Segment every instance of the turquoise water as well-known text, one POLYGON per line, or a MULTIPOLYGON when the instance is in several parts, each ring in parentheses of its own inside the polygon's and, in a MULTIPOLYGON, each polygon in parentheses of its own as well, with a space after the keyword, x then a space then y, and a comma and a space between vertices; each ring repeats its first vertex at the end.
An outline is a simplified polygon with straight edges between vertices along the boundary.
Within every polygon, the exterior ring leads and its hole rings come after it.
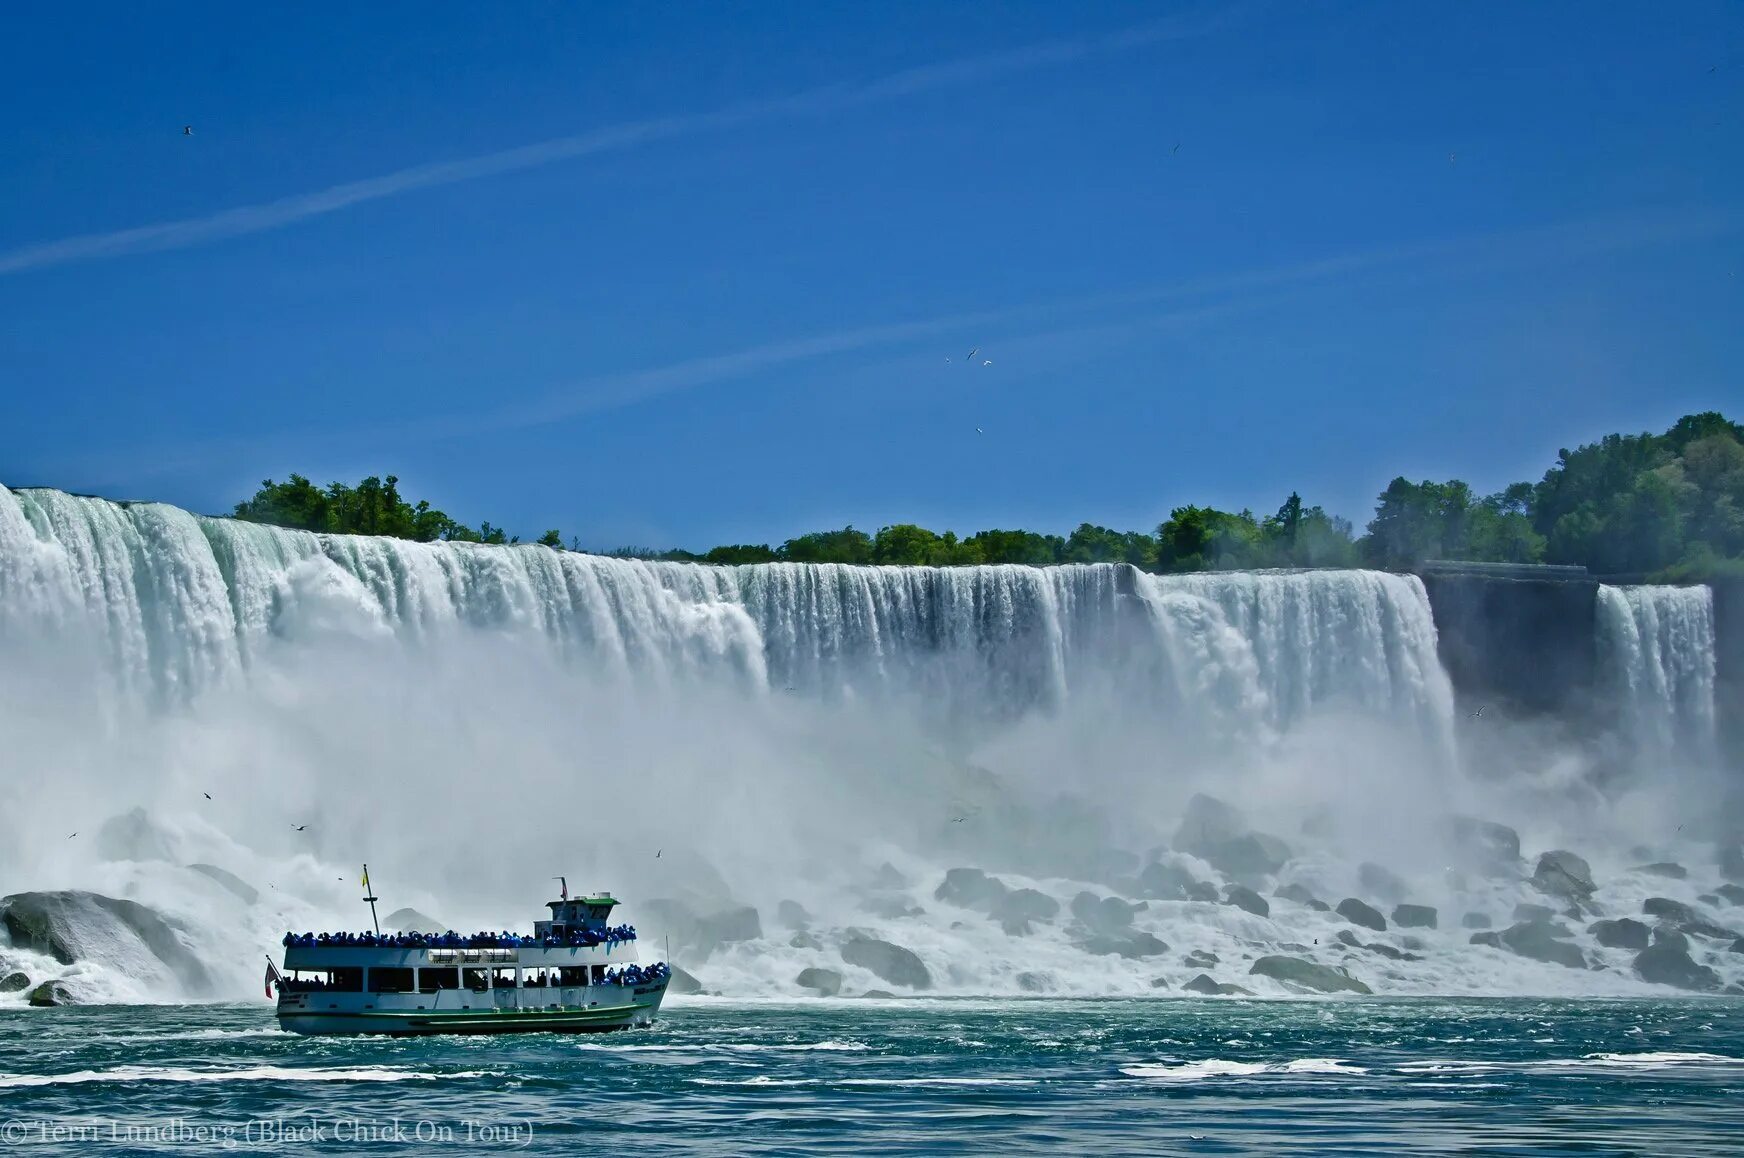
POLYGON ((41 1152, 409 1152, 572 1154, 632 1148, 649 1153, 1180 1153, 1184 1154, 1629 1153, 1648 1155, 1744 1153, 1744 1001, 1382 1000, 1318 1002, 1213 1000, 1093 1001, 957 1000, 765 1004, 696 999, 673 1003, 655 1028, 609 1035, 387 1040, 307 1039, 279 1033, 264 1006, 101 1007, 0 1013, 0 1148, 41 1152))

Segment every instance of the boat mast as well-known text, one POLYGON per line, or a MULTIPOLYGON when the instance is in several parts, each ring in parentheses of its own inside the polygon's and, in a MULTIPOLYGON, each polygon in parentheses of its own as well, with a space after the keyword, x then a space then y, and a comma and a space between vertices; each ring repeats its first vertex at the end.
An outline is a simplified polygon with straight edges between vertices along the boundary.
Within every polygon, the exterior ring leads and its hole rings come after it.
POLYGON ((377 916, 376 903, 379 898, 370 894, 370 885, 367 862, 363 867, 362 881, 366 894, 364 898, 371 908, 372 920, 376 935, 380 936, 379 920, 377 916))

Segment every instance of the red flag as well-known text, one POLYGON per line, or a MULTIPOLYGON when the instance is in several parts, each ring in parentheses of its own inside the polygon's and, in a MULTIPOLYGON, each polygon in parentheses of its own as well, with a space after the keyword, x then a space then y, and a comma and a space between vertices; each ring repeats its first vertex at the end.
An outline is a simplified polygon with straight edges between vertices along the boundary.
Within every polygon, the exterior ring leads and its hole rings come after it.
POLYGON ((282 980, 269 958, 266 963, 265 986, 265 994, 268 999, 273 998, 273 986, 282 980))

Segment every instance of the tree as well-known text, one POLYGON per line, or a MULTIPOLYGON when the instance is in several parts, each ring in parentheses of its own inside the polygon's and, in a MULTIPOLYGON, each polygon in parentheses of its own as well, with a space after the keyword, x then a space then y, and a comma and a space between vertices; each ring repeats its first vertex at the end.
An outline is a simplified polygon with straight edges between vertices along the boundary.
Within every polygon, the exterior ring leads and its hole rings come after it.
POLYGON ((873 540, 863 532, 857 531, 851 525, 838 531, 816 532, 786 541, 779 550, 780 559, 796 562, 830 562, 863 565, 873 561, 873 540))
POLYGON ((562 538, 559 530, 552 529, 547 531, 536 540, 537 544, 553 548, 562 549, 562 538))

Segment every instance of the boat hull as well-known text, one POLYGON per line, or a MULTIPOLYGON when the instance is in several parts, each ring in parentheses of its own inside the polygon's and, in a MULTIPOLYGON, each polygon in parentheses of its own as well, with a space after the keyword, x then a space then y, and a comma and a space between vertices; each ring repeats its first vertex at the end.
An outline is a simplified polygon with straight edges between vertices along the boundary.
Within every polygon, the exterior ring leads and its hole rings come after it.
POLYGON ((308 1008, 294 1002, 282 1002, 276 1014, 282 1029, 304 1035, 360 1035, 421 1036, 450 1034, 471 1035, 526 1033, 590 1033, 607 1032, 652 1024, 665 992, 665 985, 637 991, 624 1003, 605 1006, 550 1006, 535 1008, 495 1008, 431 1010, 308 1008))

